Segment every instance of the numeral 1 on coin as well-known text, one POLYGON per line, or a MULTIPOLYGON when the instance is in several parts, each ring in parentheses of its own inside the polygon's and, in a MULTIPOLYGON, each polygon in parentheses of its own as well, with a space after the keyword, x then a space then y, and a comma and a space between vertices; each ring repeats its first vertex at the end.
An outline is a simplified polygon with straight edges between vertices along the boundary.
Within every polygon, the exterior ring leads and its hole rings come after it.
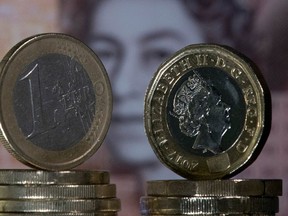
POLYGON ((42 133, 47 130, 45 130, 45 125, 43 122, 43 112, 42 105, 41 86, 39 74, 39 66, 37 63, 29 72, 20 79, 20 81, 27 80, 28 80, 29 86, 30 97, 31 109, 32 113, 33 127, 32 131, 28 134, 27 139, 32 138, 37 135, 42 133))

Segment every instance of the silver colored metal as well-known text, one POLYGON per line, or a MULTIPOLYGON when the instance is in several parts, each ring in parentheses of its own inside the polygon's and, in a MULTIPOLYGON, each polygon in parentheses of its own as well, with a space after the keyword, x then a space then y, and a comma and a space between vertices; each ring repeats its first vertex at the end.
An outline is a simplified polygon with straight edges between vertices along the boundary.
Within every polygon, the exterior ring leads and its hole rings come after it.
POLYGON ((258 70, 253 63, 241 54, 227 47, 214 44, 194 44, 183 48, 161 64, 151 80, 145 96, 144 116, 145 130, 150 144, 159 160, 171 170, 185 178, 192 180, 207 180, 225 178, 233 176, 248 166, 256 159, 264 145, 269 133, 271 121, 270 93, 258 70))
POLYGON ((33 213, 31 212, 38 213, 46 212, 53 213, 63 213, 80 212, 84 213, 101 212, 108 212, 110 213, 119 211, 121 208, 120 200, 116 198, 110 199, 69 199, 49 200, 51 199, 43 200, 36 200, 38 199, 30 200, 0 200, 0 213, 7 213, 9 212, 14 213, 33 213))
POLYGON ((0 216, 116 216, 118 215, 117 212, 100 212, 86 213, 76 212, 78 213, 73 212, 69 213, 54 213, 44 212, 42 213, 0 213, 0 216))
POLYGON ((59 171, 45 171, 41 170, 21 169, 8 169, 6 170, 0 170, 0 184, 11 185, 21 185, 25 184, 44 185, 60 185, 65 184, 63 185, 79 184, 77 185, 86 184, 109 184, 110 180, 110 173, 107 171, 97 171, 81 170, 59 171))
POLYGON ((140 204, 140 208, 141 214, 186 214, 184 215, 192 214, 196 214, 200 215, 207 214, 218 214, 222 213, 227 214, 241 214, 241 213, 245 214, 258 213, 273 214, 279 212, 279 202, 278 197, 229 197, 231 196, 223 197, 159 197, 155 197, 149 196, 147 197, 141 197, 140 204))
MULTIPOLYGON (((189 216, 200 216, 198 215, 205 216, 274 216, 277 214, 260 214, 262 213, 258 214, 241 214, 243 213, 236 214, 232 214, 228 213, 226 214, 189 214, 189 216)), ((187 216, 187 214, 172 214, 174 215, 170 214, 141 214, 141 216, 187 216)))
POLYGON ((183 180, 167 180, 147 181, 147 195, 150 196, 215 196, 282 196, 282 180, 276 179, 236 179, 229 179, 223 180, 217 179, 219 180, 205 180, 201 181, 183 180))
POLYGON ((30 166, 48 170, 65 170, 70 169, 82 163, 94 154, 101 145, 109 128, 112 110, 112 91, 107 73, 102 63, 93 51, 80 41, 68 35, 53 33, 47 33, 27 38, 16 45, 7 54, 2 61, 0 75, 0 120, 1 126, 0 140, 12 155, 22 162, 30 166))
POLYGON ((101 184, 99 185, 22 185, 24 186, 16 185, 0 185, 0 199, 4 199, 8 200, 15 199, 37 199, 41 200, 52 199, 56 200, 59 199, 94 199, 99 198, 103 199, 110 198, 116 198, 116 184, 101 184))

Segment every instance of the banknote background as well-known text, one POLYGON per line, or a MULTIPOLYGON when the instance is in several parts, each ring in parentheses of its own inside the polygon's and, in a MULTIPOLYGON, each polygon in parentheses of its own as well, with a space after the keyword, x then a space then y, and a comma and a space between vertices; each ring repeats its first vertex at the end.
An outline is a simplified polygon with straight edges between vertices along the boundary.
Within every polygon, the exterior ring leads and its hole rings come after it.
MULTIPOLYGON (((283 194, 280 204, 280 216, 285 215, 288 210, 288 191, 286 184, 288 177, 288 165, 287 161, 288 149, 287 145, 288 119, 287 115, 288 105, 288 81, 287 64, 288 50, 286 41, 288 37, 288 6, 287 1, 283 0, 274 1, 260 0, 252 1, 239 1, 243 7, 254 10, 255 16, 253 20, 254 28, 257 32, 259 40, 252 41, 253 43, 258 44, 255 53, 262 58, 260 68, 264 68, 266 78, 272 91, 272 101, 273 113, 271 133, 265 146, 259 157, 252 165, 234 178, 262 178, 267 179, 272 178, 283 179, 283 194)), ((61 16, 60 4, 58 0, 43 1, 31 0, 26 1, 16 0, 0 0, 0 58, 2 58, 9 49, 18 42, 26 37, 36 34, 46 32, 59 32, 63 31, 60 20, 61 16)), ((139 196, 143 194, 146 179, 138 173, 140 167, 128 168, 113 168, 113 164, 118 161, 113 156, 110 149, 104 144, 95 155, 78 168, 95 169, 106 169, 111 170, 111 182, 117 184, 118 197, 122 199, 122 210, 118 215, 135 215, 139 214, 138 206, 139 200, 139 196)), ((27 168, 11 156, 1 144, 0 149, 0 168, 27 168)), ((240 37, 247 37, 247 32, 243 32, 240 37)), ((166 177, 159 175, 159 179, 166 177)))

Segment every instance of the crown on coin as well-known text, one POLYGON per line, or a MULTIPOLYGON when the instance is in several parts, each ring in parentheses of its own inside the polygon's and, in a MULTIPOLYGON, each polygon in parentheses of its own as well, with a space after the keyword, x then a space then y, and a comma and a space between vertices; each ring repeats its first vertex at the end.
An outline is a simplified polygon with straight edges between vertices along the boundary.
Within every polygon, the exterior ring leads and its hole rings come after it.
POLYGON ((184 115, 189 108, 189 104, 195 96, 199 94, 201 91, 201 95, 203 95, 203 97, 208 96, 211 92, 211 88, 203 78, 194 70, 193 69, 194 74, 193 75, 188 77, 187 81, 183 84, 177 92, 174 99, 173 104, 173 111, 176 116, 175 117, 179 116, 184 115))

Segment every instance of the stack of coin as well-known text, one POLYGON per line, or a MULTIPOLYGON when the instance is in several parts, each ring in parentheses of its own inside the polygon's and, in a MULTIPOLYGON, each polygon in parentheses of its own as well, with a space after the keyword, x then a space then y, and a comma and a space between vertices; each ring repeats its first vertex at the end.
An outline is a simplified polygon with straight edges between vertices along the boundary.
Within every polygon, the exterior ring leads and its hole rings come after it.
POLYGON ((110 123, 112 108, 112 94, 109 79, 106 71, 100 60, 91 49, 78 40, 67 35, 52 33, 47 33, 33 36, 25 39, 13 47, 2 60, 0 66, 0 122, 1 126, 0 140, 11 154, 27 165, 42 170, 0 170, 0 215, 51 215, 56 216, 76 215, 90 216, 94 215, 115 216, 120 209, 120 201, 116 196, 116 186, 109 183, 109 173, 105 171, 79 171, 71 169, 82 163, 96 152, 104 140, 110 123))
POLYGON ((181 49, 163 63, 156 72, 149 85, 146 94, 144 116, 146 133, 152 148, 161 162, 173 171, 188 180, 182 180, 151 181, 147 183, 147 196, 141 197, 141 215, 270 215, 274 215, 279 209, 278 197, 282 192, 282 181, 270 179, 242 179, 234 180, 228 178, 235 175, 247 167, 256 159, 264 145, 269 133, 271 124, 271 100, 269 90, 261 74, 253 62, 243 55, 228 47, 214 44, 194 44, 181 49))
POLYGON ((154 215, 235 215, 241 215, 245 214, 252 215, 274 215, 278 212, 279 208, 278 196, 282 194, 282 180, 260 180, 228 179, 226 180, 205 180, 201 181, 175 180, 151 181, 147 182, 147 196, 141 197, 140 205, 141 207, 141 213, 143 216, 154 215))
POLYGON ((0 170, 0 215, 24 215, 80 215, 112 215, 116 215, 120 208, 120 200, 116 196, 116 188, 115 184, 110 184, 109 172, 103 171, 83 171, 78 170, 68 171, 58 171, 20 170, 0 170))

